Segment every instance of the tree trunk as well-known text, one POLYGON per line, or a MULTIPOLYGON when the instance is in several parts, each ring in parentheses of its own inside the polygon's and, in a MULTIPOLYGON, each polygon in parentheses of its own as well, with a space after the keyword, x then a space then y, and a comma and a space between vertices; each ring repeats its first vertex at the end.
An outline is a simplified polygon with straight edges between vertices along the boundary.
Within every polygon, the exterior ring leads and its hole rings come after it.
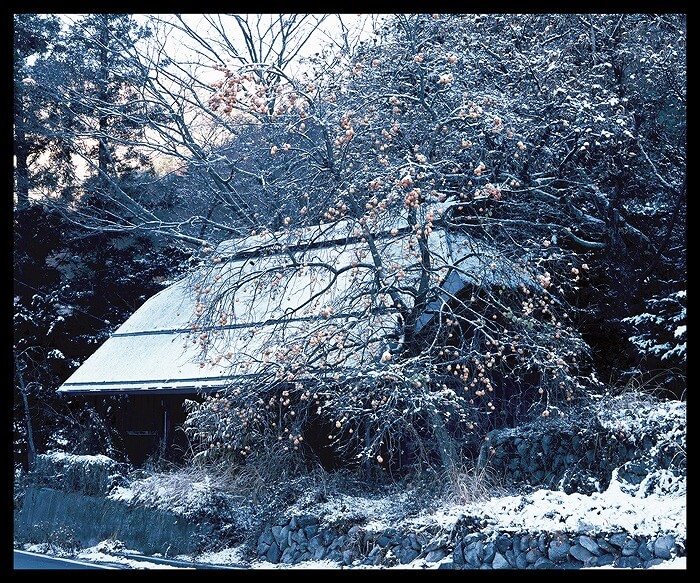
MULTIPOLYGON (((371 462, 369 457, 366 457, 363 464, 364 467, 365 479, 369 482, 371 478, 371 462)), ((365 425, 364 440, 365 451, 368 452, 369 450, 371 438, 369 425, 365 425)))
POLYGON ((17 202, 17 209, 22 210, 29 207, 29 181, 28 158, 28 149, 27 138, 25 128, 24 112, 22 108, 23 100, 23 94, 22 83, 15 82, 14 109, 15 124, 14 135, 14 145, 16 188, 17 202))
POLYGON ((430 412, 430 420, 433 427, 433 434, 439 454, 443 470, 447 471, 451 471, 455 464, 457 457, 457 452, 454 441, 450 436, 446 429, 444 421, 436 411, 430 412))
MULTIPOLYGON (((109 37, 109 15, 103 15, 99 37, 99 56, 98 103, 100 108, 107 103, 109 97, 107 91, 109 79, 109 61, 108 48, 110 40, 109 37)), ((100 115, 98 119, 98 165, 102 178, 109 173, 109 169, 111 158, 107 142, 108 129, 108 118, 104 115, 100 115)))
POLYGON ((31 420, 30 411, 27 393, 27 388, 24 382, 23 376, 17 360, 15 357, 15 368, 19 385, 19 390, 22 397, 24 413, 24 417, 26 428, 26 435, 28 447, 28 470, 31 471, 34 469, 36 457, 36 447, 34 441, 32 424, 31 420))
POLYGON ((16 181, 17 210, 23 210, 29 208, 29 182, 28 155, 23 132, 17 131, 15 147, 16 181))

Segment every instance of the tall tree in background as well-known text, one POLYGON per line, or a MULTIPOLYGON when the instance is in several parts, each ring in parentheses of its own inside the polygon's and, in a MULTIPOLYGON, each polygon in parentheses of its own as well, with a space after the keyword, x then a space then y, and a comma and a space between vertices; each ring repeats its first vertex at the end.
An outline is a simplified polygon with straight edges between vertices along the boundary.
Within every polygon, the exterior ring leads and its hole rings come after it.
POLYGON ((119 179, 130 172, 147 168, 148 160, 130 145, 144 133, 142 110, 143 104, 138 98, 139 90, 144 81, 140 70, 131 66, 127 56, 128 49, 148 35, 148 28, 138 26, 132 16, 124 14, 92 14, 78 19, 67 29, 64 39, 66 49, 62 56, 61 75, 54 87, 54 99, 64 105, 64 114, 53 129, 65 142, 93 180, 89 183, 92 193, 108 213, 109 201, 125 212, 129 206, 119 199, 122 194, 119 184, 119 179))
POLYGON ((13 79, 14 101, 14 121, 15 191, 17 210, 27 209, 30 203, 29 192, 32 187, 30 173, 32 162, 47 149, 46 113, 52 107, 43 93, 43 89, 35 77, 35 72, 41 62, 48 58, 60 28, 59 20, 54 16, 31 14, 15 14, 14 19, 14 31, 13 56, 14 60, 13 79))
POLYGON ((132 68, 124 55, 132 45, 148 34, 147 29, 138 26, 130 15, 99 14, 81 17, 69 25, 60 26, 56 17, 49 19, 36 15, 18 15, 15 57, 25 64, 15 70, 15 106, 20 109, 24 98, 24 117, 16 114, 15 147, 21 154, 17 157, 18 197, 24 201, 30 180, 37 195, 52 199, 82 197, 89 191, 103 216, 111 205, 112 211, 126 214, 131 206, 139 207, 119 185, 120 178, 148 170, 148 159, 132 146, 144 129, 143 118, 139 113, 143 103, 137 99, 141 70, 132 68), (33 132, 34 143, 28 151, 27 132, 33 132), (28 60, 33 46, 44 47, 28 60), (30 25, 36 28, 33 37, 30 25))

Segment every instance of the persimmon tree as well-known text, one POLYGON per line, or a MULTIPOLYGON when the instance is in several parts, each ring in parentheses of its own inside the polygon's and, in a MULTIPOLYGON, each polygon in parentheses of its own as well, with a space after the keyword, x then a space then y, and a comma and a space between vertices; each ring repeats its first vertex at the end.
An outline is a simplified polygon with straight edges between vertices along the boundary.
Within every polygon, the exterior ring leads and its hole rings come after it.
MULTIPOLYGON (((446 28, 443 39, 465 55, 463 62, 474 87, 495 86, 509 99, 509 111, 526 147, 513 174, 519 183, 517 217, 538 217, 530 231, 552 241, 551 250, 572 255, 591 265, 591 271, 569 288, 568 300, 579 307, 577 325, 587 342, 594 346, 600 374, 612 382, 626 382, 632 369, 636 375, 652 364, 639 365, 645 354, 629 347, 626 338, 643 333, 628 329, 631 315, 645 313, 649 297, 671 295, 685 290, 685 242, 686 188, 685 184, 686 24, 683 14, 578 14, 564 15, 542 14, 538 15, 482 15, 465 17, 465 28, 446 28)), ((684 391, 683 363, 675 361, 665 364, 679 371, 676 381, 663 383, 677 395, 684 391)), ((655 376, 660 370, 648 370, 648 375, 655 376)))
MULTIPOLYGON (((566 414, 566 405, 588 390, 579 374, 586 369, 586 348, 573 328, 560 290, 576 281, 589 266, 571 262, 555 274, 541 267, 551 256, 549 237, 536 238, 532 220, 511 217, 525 203, 516 174, 526 145, 508 117, 507 103, 498 92, 474 91, 460 67, 460 57, 440 41, 443 30, 461 25, 450 15, 450 26, 430 16, 399 16, 376 46, 359 46, 351 58, 318 58, 313 74, 297 80, 278 70, 273 103, 252 66, 224 67, 209 105, 217 112, 230 115, 265 115, 265 123, 243 159, 264 173, 261 188, 279 205, 275 213, 259 213, 243 248, 260 259, 219 272, 223 253, 207 246, 213 271, 195 285, 193 336, 202 348, 202 368, 223 366, 260 371, 199 404, 191 403, 190 431, 208 455, 228 454, 243 458, 274 450, 287 456, 304 450, 314 425, 325 430, 310 448, 330 450, 347 464, 370 460, 388 470, 416 461, 450 468, 467 447, 479 447, 488 429, 528 417, 566 414), (232 342, 224 330, 261 297, 279 314, 272 330, 252 330, 264 339, 232 342), (319 249, 314 224, 337 225, 346 234, 323 254, 319 249), (297 277, 317 282, 318 291, 288 307, 297 277), (450 257, 435 241, 446 233, 460 241, 465 251, 450 257), (469 283, 450 290, 451 276, 469 283), (307 323, 300 329, 296 320, 302 315, 307 323), (352 314, 355 318, 334 318, 334 314, 352 314), (338 257, 356 256, 345 264, 338 257), (276 254, 268 258, 271 240, 276 254), (326 291, 334 301, 324 303, 326 291)), ((564 224, 553 223, 541 231, 578 239, 564 224)))

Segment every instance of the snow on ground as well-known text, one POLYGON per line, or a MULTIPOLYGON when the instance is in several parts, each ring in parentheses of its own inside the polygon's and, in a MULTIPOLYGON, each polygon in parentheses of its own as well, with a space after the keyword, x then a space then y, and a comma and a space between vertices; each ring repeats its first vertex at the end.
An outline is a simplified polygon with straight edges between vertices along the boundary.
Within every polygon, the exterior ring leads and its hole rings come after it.
POLYGON ((196 471, 183 471, 170 474, 151 476, 134 482, 127 487, 115 487, 109 495, 110 499, 140 504, 154 508, 159 507, 184 517, 192 517, 205 515, 213 509, 218 507, 217 501, 223 494, 220 485, 208 476, 196 471))
POLYGON ((324 560, 320 561, 305 561, 291 565, 270 563, 266 561, 262 561, 251 563, 249 567, 251 569, 270 570, 275 569, 323 570, 332 570, 365 569, 376 570, 435 569, 439 568, 439 563, 431 563, 427 562, 422 559, 417 559, 410 563, 402 565, 391 566, 393 567, 365 565, 339 566, 336 562, 324 560))
POLYGON ((413 524, 435 524, 449 528, 464 514, 485 518, 491 530, 512 531, 551 532, 564 530, 589 534, 623 531, 636 535, 673 534, 682 540, 686 538, 686 520, 685 477, 678 477, 676 481, 676 494, 654 493, 644 496, 638 495, 644 491, 642 483, 636 488, 625 487, 619 480, 613 479, 605 491, 588 495, 541 489, 525 495, 497 497, 484 502, 443 507, 436 512, 414 519, 413 524))
POLYGON ((311 513, 321 518, 321 525, 326 526, 351 521, 363 524, 364 529, 370 531, 378 531, 391 527, 395 527, 397 523, 401 523, 410 514, 415 505, 411 503, 412 497, 410 492, 401 491, 392 493, 382 497, 359 496, 346 494, 340 494, 330 497, 324 502, 320 502, 303 497, 287 511, 290 516, 297 516, 311 513))
MULTIPOLYGON (((632 535, 653 537, 671 533, 683 545, 686 539, 686 477, 657 467, 637 486, 625 481, 615 472, 606 490, 588 495, 541 489, 521 495, 498 495, 461 504, 434 500, 431 508, 424 507, 425 497, 416 495, 419 489, 395 491, 385 495, 353 495, 348 493, 329 495, 321 502, 312 487, 285 511, 288 516, 315 514, 325 527, 351 523, 359 524, 367 531, 377 532, 392 527, 401 530, 420 530, 434 526, 449 532, 463 516, 473 517, 484 524, 483 532, 550 532, 565 531, 592 535, 624 531, 632 535)), ((196 516, 205 509, 214 507, 225 491, 224 485, 204 473, 190 472, 164 476, 153 476, 113 490, 111 498, 165 508, 186 515, 196 516)), ((636 442, 649 430, 662 437, 648 453, 653 456, 664 444, 673 443, 685 448, 685 428, 686 408, 684 402, 659 402, 624 395, 602 405, 596 414, 605 427, 624 431, 636 442)), ((264 561, 246 562, 244 548, 240 546, 194 556, 176 557, 181 560, 224 566, 243 565, 252 569, 347 569, 331 561, 309 561, 294 565, 268 563, 264 561)), ((119 547, 118 541, 104 541, 94 547, 82 550, 76 558, 124 564, 134 569, 181 568, 129 559, 111 554, 119 551, 131 553, 119 547)), ((440 563, 427 563, 421 558, 394 569, 437 569, 440 563)), ((653 567, 661 569, 686 569, 685 557, 680 557, 653 567)), ((87 464, 101 456, 71 459, 87 464)), ((353 564, 352 569, 385 568, 353 564)), ((237 515, 252 510, 237 506, 237 515)))
MULTIPOLYGON (((636 487, 625 486, 617 479, 612 480, 607 490, 589 495, 541 489, 523 496, 498 496, 486 501, 463 504, 442 505, 436 510, 398 520, 389 520, 401 514, 400 503, 402 496, 396 494, 380 498, 344 495, 333 498, 316 507, 326 524, 350 518, 369 517, 363 528, 367 530, 380 530, 389 526, 419 529, 428 526, 437 525, 447 530, 454 526, 461 517, 468 515, 485 519, 487 524, 483 531, 541 532, 570 531, 593 535, 600 532, 608 533, 624 531, 637 536, 671 534, 681 541, 686 539, 686 516, 685 477, 677 477, 672 494, 661 492, 646 493, 643 483, 636 487)), ((293 565, 275 564, 264 561, 249 563, 251 569, 348 569, 327 561, 308 561, 293 565)), ((243 563, 240 548, 193 558, 197 561, 218 564, 243 563), (228 551, 235 560, 229 561, 225 558, 228 551)), ((440 563, 429 563, 421 558, 406 565, 398 565, 392 569, 437 569, 440 563)), ((686 569, 685 557, 679 557, 654 567, 660 569, 686 569)), ((352 569, 387 569, 368 565, 353 565, 352 569)), ((292 514, 300 513, 298 507, 292 514)))
MULTIPOLYGON (((62 556, 69 557, 73 559, 103 564, 108 563, 114 565, 121 565, 125 568, 142 570, 153 569, 181 569, 185 567, 179 567, 161 564, 146 560, 135 560, 123 557, 113 554, 114 548, 112 541, 103 541, 92 547, 83 549, 77 553, 73 554, 65 552, 59 553, 55 552, 55 549, 47 548, 47 544, 31 544, 23 545, 22 550, 50 556, 62 556)), ((137 554, 137 551, 125 551, 137 554)))
POLYGON ((673 426, 673 434, 664 437, 682 440, 686 426, 686 402, 672 400, 659 402, 653 399, 645 399, 641 395, 633 393, 606 399, 599 403, 595 412, 598 419, 606 429, 619 430, 623 429, 632 436, 640 435, 663 424, 673 426))
POLYGON ((105 562, 115 564, 122 565, 127 568, 143 570, 152 569, 180 569, 185 567, 178 567, 146 560, 137 560, 126 557, 119 556, 120 553, 140 555, 140 551, 126 549, 119 541, 111 540, 105 540, 92 547, 81 550, 75 558, 83 560, 101 563, 105 562))
MULTIPOLYGON (((378 570, 437 570, 442 562, 451 560, 448 557, 442 561, 430 563, 420 559, 404 565, 398 565, 390 567, 380 566, 364 565, 340 566, 336 563, 327 561, 306 561, 294 565, 276 564, 263 561, 252 563, 246 568, 253 570, 255 569, 268 570, 276 569, 321 570, 345 570, 350 569, 355 570, 359 569, 378 570)), ((673 570, 683 570, 687 569, 686 562, 686 557, 678 557, 648 568, 650 569, 673 570)), ((597 567, 581 567, 582 570, 598 569, 633 570, 608 565, 597 567)), ((638 571, 641 569, 633 569, 638 571)))
POLYGON ((123 487, 119 486, 110 492, 108 497, 114 500, 118 500, 123 502, 128 503, 132 502, 136 496, 136 492, 133 488, 129 487, 123 487))
POLYGON ((687 569, 686 560, 686 556, 682 557, 677 557, 654 566, 650 567, 650 569, 687 569))
POLYGON ((139 570, 160 569, 185 569, 194 570, 194 567, 183 567, 151 562, 147 560, 136 560, 109 554, 95 550, 98 547, 91 547, 80 552, 76 557, 77 559, 100 563, 108 563, 122 565, 126 568, 139 570))
POLYGON ((300 569, 305 570, 332 569, 336 570, 340 568, 336 562, 325 560, 320 560, 318 561, 306 561, 291 565, 272 563, 265 561, 258 561, 250 564, 251 569, 271 570, 274 569, 300 569))
MULTIPOLYGON (((293 565, 272 563, 265 561, 257 561, 244 565, 247 570, 286 570, 290 569, 299 570, 424 570, 437 570, 443 562, 447 562, 451 560, 449 556, 438 562, 428 562, 423 559, 417 559, 408 564, 391 566, 392 567, 356 564, 349 566, 341 566, 335 562, 326 560, 312 561, 304 561, 293 565)), ((652 569, 661 569, 686 570, 686 557, 677 557, 648 568, 652 569)), ((610 565, 597 567, 582 567, 581 570, 599 569, 630 570, 610 565)), ((218 560, 209 562, 201 556, 196 558, 197 562, 223 565, 232 564, 218 560)), ((238 549, 234 549, 234 555, 237 555, 238 549)))
MULTIPOLYGON (((207 552, 197 556, 195 561, 202 563, 225 565, 239 564, 246 562, 243 556, 243 550, 242 546, 239 546, 211 552, 207 552)), ((195 560, 190 556, 183 555, 176 557, 181 560, 195 560)))
POLYGON ((114 460, 102 454, 92 455, 80 455, 67 453, 63 451, 51 451, 43 455, 48 459, 55 462, 60 462, 69 465, 77 465, 88 466, 93 464, 108 465, 115 464, 114 460))

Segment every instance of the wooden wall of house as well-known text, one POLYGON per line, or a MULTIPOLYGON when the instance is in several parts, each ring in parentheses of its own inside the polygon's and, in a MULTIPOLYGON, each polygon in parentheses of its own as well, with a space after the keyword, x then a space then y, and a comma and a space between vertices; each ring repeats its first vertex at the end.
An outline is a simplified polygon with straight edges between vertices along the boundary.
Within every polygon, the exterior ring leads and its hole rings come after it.
POLYGON ((126 453, 132 464, 140 466, 149 461, 165 460, 175 462, 181 461, 186 451, 186 439, 181 427, 185 419, 183 404, 185 397, 180 395, 129 395, 121 421, 121 432, 124 437, 126 453))
POLYGON ((188 442, 182 428, 186 416, 183 406, 185 399, 196 399, 195 395, 173 395, 172 394, 135 394, 105 397, 93 396, 86 397, 87 401, 97 409, 108 424, 118 433, 121 443, 120 448, 129 462, 138 467, 150 462, 166 461, 176 463, 182 462, 187 453, 188 442))

